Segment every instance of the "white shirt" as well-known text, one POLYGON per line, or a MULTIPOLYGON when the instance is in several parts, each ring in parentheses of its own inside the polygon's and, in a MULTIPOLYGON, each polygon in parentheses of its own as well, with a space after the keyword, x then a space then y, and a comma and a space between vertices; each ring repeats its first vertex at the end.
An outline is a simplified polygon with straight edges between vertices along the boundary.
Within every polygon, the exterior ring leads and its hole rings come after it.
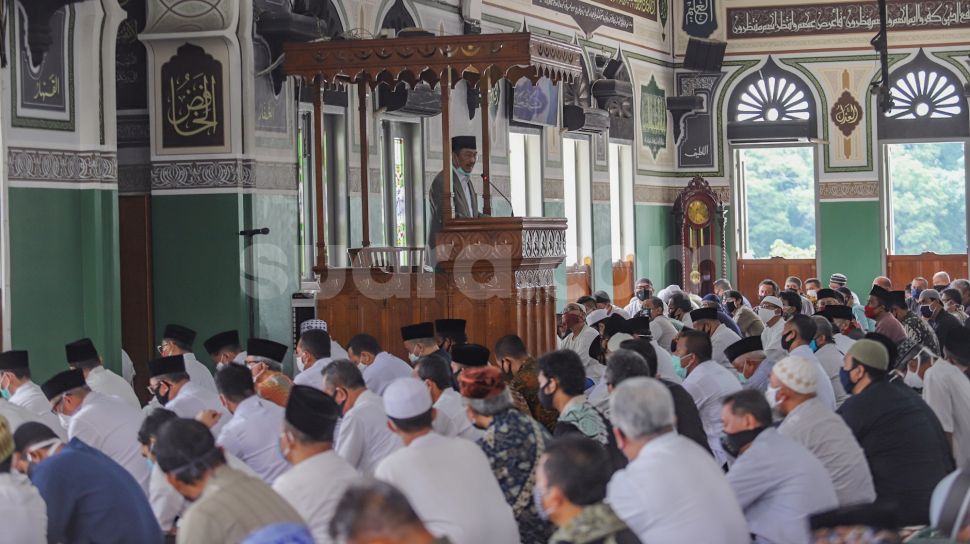
POLYGON ((599 411, 605 418, 609 418, 610 413, 609 404, 610 394, 606 380, 602 380, 585 392, 587 402, 599 411))
POLYGON ((939 419, 944 431, 953 435, 953 452, 959 468, 963 469, 970 465, 970 418, 970 380, 953 364, 943 359, 937 359, 924 375, 923 398, 939 419))
POLYGON ((130 357, 124 349, 122 349, 121 356, 122 376, 129 385, 133 384, 135 373, 134 365, 130 357))
POLYGON ((217 394, 218 392, 213 376, 209 369, 195 357, 194 353, 185 353, 183 356, 186 371, 194 383, 202 388, 217 394))
POLYGON ((800 404, 786 416, 777 429, 780 433, 796 441, 814 454, 822 463, 831 478, 840 506, 875 502, 876 496, 872 476, 863 450, 841 416, 829 410, 816 397, 800 404))
POLYGON ((439 398, 433 405, 436 410, 439 418, 443 416, 450 421, 449 427, 454 434, 445 434, 448 436, 455 436, 469 440, 476 441, 484 435, 485 431, 474 427, 468 417, 460 394, 452 388, 449 388, 444 390, 439 398))
POLYGON ((768 428, 760 433, 748 449, 737 458, 726 476, 743 510, 756 543, 810 543, 808 519, 810 515, 836 508, 838 501, 829 475, 819 460, 800 444, 782 435, 775 428, 768 428))
POLYGON ((222 428, 217 440, 218 445, 244 462, 264 481, 270 484, 281 474, 291 467, 279 450, 279 437, 282 430, 285 409, 274 403, 253 395, 238 404, 231 420, 222 428))
POLYGON ((566 337, 560 340, 559 349, 567 350, 571 350, 578 354, 580 358, 583 362, 586 373, 586 377, 596 382, 600 381, 606 368, 598 361, 589 356, 589 351, 590 347, 594 341, 599 341, 600 336, 598 332, 587 325, 582 329, 578 335, 569 332, 566 337))
POLYGON ((723 428, 721 417, 722 405, 722 399, 726 396, 742 389, 741 385, 736 375, 714 361, 709 361, 696 365, 684 381, 682 385, 692 397, 697 407, 710 446, 719 466, 729 462, 729 457, 723 449, 720 442, 720 438, 723 428))
POLYGON ((18 478, 9 472, 0 474, 0 518, 3 522, 2 532, 0 532, 0 540, 7 543, 22 544, 43 544, 47 542, 47 511, 46 504, 36 488, 26 480, 18 478))
POLYGON ((843 353, 846 353, 851 346, 857 341, 843 334, 840 333, 833 335, 833 339, 836 344, 843 353))
POLYGON ((788 355, 781 345, 781 339, 785 323, 784 319, 779 318, 775 324, 769 327, 767 322, 765 322, 765 327, 761 335, 762 343, 763 347, 768 359, 777 362, 784 358, 788 355))
POLYGON ((668 350, 661 345, 655 340, 651 340, 650 344, 654 347, 657 357, 657 375, 661 378, 681 385, 683 381, 677 373, 674 366, 672 357, 668 350))
POLYGON ((179 417, 193 419, 201 412, 205 410, 214 410, 219 412, 223 415, 218 422, 212 427, 213 436, 218 437, 222 429, 232 417, 219 400, 218 395, 203 388, 190 380, 182 386, 175 398, 172 399, 163 407, 176 413, 179 417))
POLYGON ((91 369, 85 379, 88 386, 94 391, 105 395, 109 395, 117 397, 127 402, 132 406, 140 410, 141 408, 141 403, 135 394, 131 385, 121 377, 102 366, 99 366, 91 369))
POLYGON ((516 544, 520 542, 517 524, 512 510, 507 502, 484 453, 476 444, 466 440, 429 433, 413 440, 410 445, 391 454, 378 465, 375 477, 397 487, 407 498, 429 531, 437 537, 448 537, 453 544, 516 544))
POLYGON ((816 397, 825 405, 835 412, 836 406, 836 399, 834 390, 829 375, 822 366, 815 354, 808 345, 801 345, 791 351, 789 356, 803 358, 812 362, 816 370, 816 397))
POLYGON ((51 412, 51 405, 39 386, 31 381, 27 381, 19 387, 9 400, 13 404, 23 408, 34 416, 30 421, 38 421, 46 425, 54 431, 62 441, 66 441, 67 436, 67 432, 57 416, 51 412))
POLYGON ((379 462, 396 450, 403 446, 401 439, 388 428, 386 415, 381 397, 366 389, 357 399, 353 407, 341 418, 335 448, 338 454, 365 476, 372 476, 379 462))
POLYGON ((346 350, 337 342, 331 338, 331 353, 330 358, 334 360, 344 359, 348 359, 348 354, 346 350))
MULTIPOLYGON (((39 422, 38 417, 30 411, 23 407, 0 397, 0 415, 7 419, 11 434, 22 424, 28 422, 39 422)), ((47 413, 51 413, 49 407, 47 413)))
POLYGON ((387 352, 381 352, 375 356, 374 362, 367 366, 363 371, 363 375, 367 389, 379 395, 382 395, 387 386, 396 379, 410 376, 412 371, 411 367, 407 363, 387 352))
POLYGON ((294 508, 306 522, 312 533, 316 544, 329 544, 333 542, 329 535, 329 525, 339 501, 346 490, 359 476, 355 469, 331 449, 310 457, 295 465, 275 480, 271 487, 294 508))
MULTIPOLYGON (((150 463, 151 467, 150 479, 149 500, 152 510, 162 530, 167 532, 175 526, 177 519, 181 517, 190 504, 167 480, 165 474, 156 463, 150 463)), ((243 462, 231 454, 225 452, 226 461, 228 466, 234 469, 239 470, 254 478, 258 478, 257 474, 243 462)))
POLYGON ((651 334, 653 338, 664 350, 669 351, 674 339, 677 335, 677 329, 666 316, 659 316, 651 319, 650 326, 651 334))
POLYGON ((724 350, 741 339, 739 335, 722 323, 720 323, 711 336, 712 349, 713 359, 727 369, 733 370, 731 363, 724 354, 724 350))
POLYGON ((323 390, 322 383, 322 372, 333 359, 331 356, 325 358, 316 360, 310 367, 306 368, 297 375, 293 381, 295 385, 302 385, 312 387, 321 391, 323 390))
POLYGON ((623 309, 626 314, 631 317, 636 315, 640 313, 643 309, 641 305, 641 302, 635 295, 630 301, 623 309))
POLYGON ((748 528, 742 512, 722 470, 709 454, 691 440, 672 431, 649 441, 627 467, 616 472, 608 484, 607 501, 616 513, 644 543, 691 543, 746 544, 750 542, 748 528))
POLYGON ((149 486, 149 471, 144 459, 141 455, 141 449, 137 437, 143 418, 142 410, 133 407, 127 402, 119 398, 92 391, 84 399, 79 409, 71 416, 68 431, 69 439, 78 438, 89 446, 102 452, 127 470, 143 488, 147 494, 149 486))
POLYGON ((834 343, 830 343, 821 347, 814 353, 818 361, 827 375, 831 384, 835 397, 836 407, 840 406, 847 396, 839 376, 844 360, 844 352, 840 350, 838 345, 834 343))

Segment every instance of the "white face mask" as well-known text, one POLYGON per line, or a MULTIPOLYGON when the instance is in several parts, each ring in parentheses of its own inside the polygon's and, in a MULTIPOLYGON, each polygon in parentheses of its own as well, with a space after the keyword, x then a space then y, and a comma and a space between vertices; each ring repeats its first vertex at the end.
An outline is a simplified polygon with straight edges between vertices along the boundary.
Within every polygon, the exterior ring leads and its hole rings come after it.
POLYGON ((302 358, 298 357, 296 358, 295 359, 295 364, 299 372, 303 372, 305 368, 305 364, 302 358))
POLYGON ((917 372, 907 370, 903 380, 904 384, 911 388, 916 389, 923 389, 923 381, 917 372))
POLYGON ((774 311, 769 309, 763 308, 759 308, 757 312, 758 315, 761 320, 766 323, 777 316, 774 311))
POLYGON ((227 366, 225 365, 227 364, 219 362, 221 363, 217 363, 216 368, 217 368, 217 372, 222 370, 227 366))
POLYGON ((413 353, 409 353, 408 356, 409 359, 412 364, 415 363, 416 363, 419 358, 419 356, 418 356, 413 353))
POLYGON ((767 401, 772 409, 776 408, 779 402, 776 396, 780 388, 774 387, 769 385, 766 390, 765 395, 767 401))

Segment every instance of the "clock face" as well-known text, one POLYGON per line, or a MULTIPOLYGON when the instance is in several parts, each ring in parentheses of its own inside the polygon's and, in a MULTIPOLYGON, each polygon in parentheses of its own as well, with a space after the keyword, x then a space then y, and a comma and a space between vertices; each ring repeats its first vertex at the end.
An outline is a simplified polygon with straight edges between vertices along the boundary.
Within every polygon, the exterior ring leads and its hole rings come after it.
POLYGON ((691 223, 698 226, 704 225, 709 221, 710 215, 709 207, 706 202, 699 200, 692 200, 687 207, 687 216, 691 223))

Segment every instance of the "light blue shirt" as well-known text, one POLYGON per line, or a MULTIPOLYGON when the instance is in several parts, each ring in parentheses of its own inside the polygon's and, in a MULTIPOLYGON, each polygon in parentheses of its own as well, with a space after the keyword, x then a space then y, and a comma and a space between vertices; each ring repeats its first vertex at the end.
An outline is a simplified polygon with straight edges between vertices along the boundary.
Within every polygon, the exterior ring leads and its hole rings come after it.
POLYGON ((232 418, 222 429, 216 442, 229 453, 237 457, 253 470, 263 481, 272 484, 278 476, 287 470, 290 466, 279 450, 278 442, 284 419, 284 409, 274 403, 253 395, 238 404, 232 418))
POLYGON ((755 536, 755 542, 769 544, 807 543, 811 541, 809 532, 808 517, 813 514, 838 507, 839 503, 829 475, 824 466, 809 450, 772 428, 768 428, 759 434, 747 451, 741 454, 732 466, 726 477, 735 494, 747 520, 749 529, 755 536))

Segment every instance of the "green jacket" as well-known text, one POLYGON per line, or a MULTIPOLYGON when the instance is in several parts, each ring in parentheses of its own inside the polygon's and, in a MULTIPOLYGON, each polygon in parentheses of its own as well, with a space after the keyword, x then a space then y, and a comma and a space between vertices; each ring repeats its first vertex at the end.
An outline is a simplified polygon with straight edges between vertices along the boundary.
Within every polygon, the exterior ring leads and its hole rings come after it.
POLYGON ((551 544, 642 544, 638 538, 614 512, 609 506, 601 502, 585 508, 580 515, 554 533, 549 542, 551 544))

